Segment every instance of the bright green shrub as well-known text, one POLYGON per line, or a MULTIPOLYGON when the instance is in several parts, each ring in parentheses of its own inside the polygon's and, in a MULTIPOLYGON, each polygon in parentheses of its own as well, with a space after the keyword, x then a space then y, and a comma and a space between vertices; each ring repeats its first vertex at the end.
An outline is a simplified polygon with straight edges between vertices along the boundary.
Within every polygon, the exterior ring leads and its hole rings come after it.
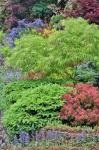
POLYGON ((61 68, 65 73, 65 68, 69 66, 72 67, 77 64, 81 62, 84 62, 88 60, 95 60, 99 64, 98 60, 99 58, 99 52, 98 54, 99 48, 99 29, 97 25, 89 25, 86 21, 81 18, 77 19, 75 19, 71 18, 73 19, 68 19, 63 21, 62 23, 65 27, 64 31, 59 31, 55 32, 51 37, 50 35, 49 43, 51 51, 50 51, 53 55, 54 60, 56 60, 56 63, 53 65, 57 66, 55 67, 60 70, 61 68))
MULTIPOLYGON (((18 92, 29 89, 29 88, 33 88, 32 89, 39 86, 40 85, 48 84, 49 83, 62 85, 60 84, 66 84, 67 81, 62 80, 48 79, 44 79, 42 80, 18 80, 14 82, 10 83, 5 86, 4 91, 5 95, 8 95, 15 91, 16 92, 18 92)), ((72 80, 71 82, 73 82, 72 80)))
POLYGON ((55 73, 61 75, 62 77, 66 77, 68 75, 72 77, 74 76, 73 67, 78 64, 89 60, 94 60, 99 66, 99 52, 98 54, 99 48, 99 29, 97 25, 89 25, 83 18, 75 19, 71 18, 63 21, 62 22, 62 23, 65 27, 64 31, 60 31, 54 32, 54 34, 49 37, 49 48, 47 49, 50 49, 49 53, 49 57, 47 60, 46 65, 48 65, 49 66, 45 68, 49 69, 46 72, 53 75, 55 73))
POLYGON ((32 70, 39 71, 38 68, 40 68, 43 72, 43 59, 44 55, 46 57, 47 53, 46 55, 46 48, 45 50, 46 44, 46 40, 42 37, 38 35, 32 34, 26 34, 26 37, 24 34, 20 39, 16 41, 16 46, 13 50, 12 52, 9 48, 5 48, 4 51, 6 52, 3 52, 9 56, 7 60, 7 63, 12 65, 17 68, 17 67, 21 69, 26 72, 32 70), (42 64, 40 64, 41 62, 42 60, 42 64), (43 54, 43 57, 42 56, 43 54))
MULTIPOLYGON (((67 81, 61 80, 48 79, 45 79, 41 80, 18 80, 14 82, 8 84, 4 87, 2 92, 4 96, 6 101, 4 102, 6 102, 5 105, 5 109, 7 109, 10 105, 14 104, 17 100, 17 99, 21 98, 22 94, 23 96, 23 91, 26 92, 28 91, 26 90, 30 90, 40 86, 41 85, 45 85, 50 83, 55 84, 59 84, 59 85, 63 84, 63 85, 67 83, 67 81)), ((68 82, 72 82, 74 81, 70 81, 68 82)))
POLYGON ((19 80, 14 82, 13 82, 6 85, 3 89, 3 94, 5 98, 5 102, 4 100, 5 104, 5 109, 7 109, 10 105, 14 104, 17 100, 18 99, 22 97, 23 93, 23 91, 26 92, 28 90, 33 89, 41 85, 43 85, 49 83, 45 80, 46 81, 42 80, 19 80))
POLYGON ((71 79, 74 75, 74 66, 79 64, 80 63, 88 61, 95 61, 98 66, 99 66, 99 29, 97 25, 89 25, 87 21, 81 18, 76 19, 72 18, 62 21, 62 25, 65 26, 65 29, 61 31, 57 31, 52 34, 51 35, 48 39, 46 37, 45 39, 42 37, 38 35, 31 34, 24 36, 20 39, 16 41, 16 46, 13 50, 8 57, 8 60, 9 64, 13 65, 13 66, 21 68, 23 71, 27 71, 32 70, 35 72, 42 72, 47 76, 49 76, 55 78, 65 78, 70 77, 71 79))
POLYGON ((59 85, 55 84, 49 84, 45 85, 42 85, 36 88, 27 90, 28 91, 23 91, 22 97, 19 98, 16 103, 11 106, 10 109, 5 112, 3 122, 9 133, 12 134, 18 133, 21 131, 26 131, 28 132, 32 130, 36 130, 46 125, 50 122, 57 121, 59 121, 58 113, 63 103, 64 102, 60 100, 60 96, 66 92, 67 92, 72 89, 70 88, 65 88, 59 85))
POLYGON ((9 107, 9 105, 14 104, 17 100, 19 97, 20 99, 23 94, 23 91, 27 92, 25 91, 32 89, 33 89, 41 85, 43 85, 49 83, 45 80, 46 81, 40 80, 20 80, 16 81, 12 83, 10 83, 4 87, 3 92, 5 96, 7 106, 6 104, 6 107, 9 107))

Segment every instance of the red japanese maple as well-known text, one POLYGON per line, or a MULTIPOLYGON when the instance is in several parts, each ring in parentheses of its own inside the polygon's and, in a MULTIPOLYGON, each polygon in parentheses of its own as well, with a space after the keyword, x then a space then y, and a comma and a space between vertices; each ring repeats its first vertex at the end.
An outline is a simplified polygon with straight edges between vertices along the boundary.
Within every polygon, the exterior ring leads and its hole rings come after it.
POLYGON ((73 91, 67 94, 63 95, 63 100, 65 100, 65 103, 62 109, 61 110, 60 115, 63 121, 65 121, 70 124, 73 125, 98 125, 99 123, 99 89, 95 87, 91 86, 93 85, 80 83, 75 86, 73 91))
POLYGON ((72 9, 68 10, 70 9, 66 9, 65 14, 66 16, 81 17, 85 18, 85 19, 89 20, 90 23, 94 23, 99 24, 99 1, 97 0, 76 0, 75 4, 76 2, 76 7, 75 7, 71 10, 72 9))

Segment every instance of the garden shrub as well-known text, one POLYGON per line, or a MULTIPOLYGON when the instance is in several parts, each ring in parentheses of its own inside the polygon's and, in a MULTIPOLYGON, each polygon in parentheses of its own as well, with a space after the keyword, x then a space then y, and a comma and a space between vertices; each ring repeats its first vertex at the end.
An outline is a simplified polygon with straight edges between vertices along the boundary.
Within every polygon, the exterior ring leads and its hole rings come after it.
POLYGON ((67 92, 72 89, 70 88, 65 88, 59 85, 55 84, 49 84, 45 85, 42 85, 33 89, 30 89, 26 91, 24 91, 22 97, 18 98, 17 102, 10 107, 5 113, 4 115, 3 122, 5 126, 10 134, 20 133, 20 131, 24 131, 29 132, 37 130, 46 125, 50 122, 57 121, 59 121, 59 117, 58 114, 60 109, 63 104, 64 103, 60 100, 60 96, 66 92, 67 92))
POLYGON ((99 64, 98 58, 99 58, 98 52, 99 48, 98 39, 99 41, 99 30, 97 25, 89 25, 88 22, 81 18, 77 19, 69 18, 69 19, 62 21, 62 23, 65 27, 64 31, 58 31, 49 37, 49 41, 50 51, 49 59, 48 61, 52 60, 51 63, 49 62, 46 63, 50 63, 50 71, 53 72, 53 67, 55 70, 55 72, 59 72, 59 71, 65 74, 66 76, 66 69, 70 67, 72 68, 74 66, 80 63, 92 60, 95 60, 96 63, 99 64))
POLYGON ((63 30, 64 28, 64 26, 62 26, 61 21, 62 19, 63 21, 64 17, 63 15, 53 15, 51 18, 50 22, 51 26, 52 26, 57 30, 63 30))
POLYGON ((83 0, 78 0, 78 4, 79 6, 78 11, 80 15, 82 12, 82 16, 86 19, 90 21, 88 22, 99 24, 99 1, 97 0, 85 0, 81 1, 83 0))
POLYGON ((38 2, 33 6, 32 10, 32 14, 35 16, 45 18, 43 17, 47 16, 51 14, 52 16, 52 11, 49 9, 48 8, 46 3, 41 1, 38 3, 38 2))
POLYGON ((4 96, 5 102, 5 109, 6 109, 11 105, 15 103, 16 103, 17 99, 21 98, 22 94, 23 96, 23 91, 26 92, 27 92, 27 90, 33 89, 40 86, 41 85, 45 85, 50 83, 54 84, 65 85, 68 81, 70 84, 70 82, 72 83, 73 81, 55 80, 56 79, 45 79, 39 80, 39 79, 37 80, 18 80, 14 82, 8 84, 3 88, 2 92, 4 96))
POLYGON ((8 57, 8 62, 6 63, 10 64, 15 67, 18 68, 22 69, 22 71, 27 72, 31 70, 35 71, 36 70, 38 72, 42 71, 43 73, 43 65, 44 67, 43 61, 43 57, 47 58, 45 57, 47 56, 46 49, 47 45, 46 44, 46 39, 45 39, 42 37, 31 32, 30 34, 23 34, 21 38, 21 39, 16 40, 15 44, 16 46, 13 50, 13 52, 11 49, 7 48, 4 49, 4 54, 12 57, 8 57), (40 64, 41 62, 40 62, 42 58, 42 64, 40 64), (41 69, 38 69, 39 68, 41 69))
POLYGON ((60 112, 61 120, 62 118, 63 123, 67 123, 73 126, 78 125, 86 125, 90 126, 99 125, 99 89, 89 84, 78 83, 78 84, 74 86, 74 91, 67 94, 64 94, 63 99, 64 101, 65 99, 65 103, 63 107, 60 112))
POLYGON ((64 13, 66 17, 70 16, 75 17, 83 17, 83 18, 88 20, 90 24, 91 23, 94 23, 99 24, 99 1, 97 0, 73 0, 71 3, 71 0, 67 2, 67 6, 70 2, 71 6, 70 8, 66 6, 65 11, 64 9, 64 13))
POLYGON ((15 47, 12 52, 9 48, 4 50, 9 54, 7 58, 8 62, 8 64, 12 65, 17 68, 20 68, 25 72, 32 70, 35 72, 42 72, 45 76, 49 76, 55 78, 73 78, 74 76, 74 66, 87 61, 95 61, 97 66, 99 66, 99 52, 98 54, 99 48, 99 29, 97 25, 89 25, 87 21, 81 18, 76 19, 72 18, 69 18, 69 19, 62 21, 62 25, 66 28, 62 31, 57 31, 50 35, 49 38, 44 38, 39 35, 31 34, 27 34, 25 37, 25 35, 20 39, 16 41, 16 47, 15 47))
POLYGON ((58 24, 60 21, 64 19, 64 16, 62 15, 53 15, 51 18, 50 22, 52 26, 53 25, 58 24))
POLYGON ((3 91, 2 91, 6 101, 5 102, 5 109, 6 109, 11 105, 15 103, 16 103, 16 102, 19 97, 20 99, 23 94, 23 90, 25 92, 28 90, 33 89, 41 85, 43 85, 49 83, 45 80, 19 80, 14 82, 13 82, 6 85, 3 89, 3 91))
POLYGON ((75 72, 75 80, 78 82, 87 82, 92 84, 96 86, 99 86, 99 80, 98 82, 99 76, 99 70, 97 68, 95 63, 93 62, 87 62, 82 64, 81 64, 76 67, 75 72))

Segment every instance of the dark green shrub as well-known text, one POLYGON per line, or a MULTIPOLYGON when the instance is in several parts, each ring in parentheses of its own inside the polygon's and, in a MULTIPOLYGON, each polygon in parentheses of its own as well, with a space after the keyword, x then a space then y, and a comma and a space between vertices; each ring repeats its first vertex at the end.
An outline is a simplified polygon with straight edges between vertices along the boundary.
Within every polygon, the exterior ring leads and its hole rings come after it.
POLYGON ((49 8, 48 10, 47 4, 41 1, 40 2, 35 4, 32 9, 32 14, 36 17, 43 17, 44 19, 45 15, 47 18, 48 15, 52 15, 52 12, 49 8))
POLYGON ((33 16, 37 17, 48 18, 52 16, 53 14, 52 10, 48 8, 48 5, 52 3, 56 3, 58 1, 56 0, 38 0, 35 5, 33 5, 32 11, 31 11, 33 16))
POLYGON ((76 67, 75 74, 75 80, 79 82, 86 82, 99 86, 99 82, 97 82, 97 78, 99 78, 99 71, 98 71, 96 66, 95 63, 91 62, 87 62, 82 64, 81 64, 76 67))
POLYGON ((65 93, 72 89, 70 88, 65 88, 59 85, 55 84, 49 84, 45 85, 42 85, 36 88, 27 90, 28 91, 23 91, 22 96, 19 98, 18 99, 16 103, 14 104, 5 112, 3 122, 9 133, 12 134, 18 133, 21 131, 25 131, 30 132, 28 131, 36 130, 48 124, 49 123, 56 121, 59 121, 58 113, 63 103, 64 102, 60 100, 60 96, 65 93))

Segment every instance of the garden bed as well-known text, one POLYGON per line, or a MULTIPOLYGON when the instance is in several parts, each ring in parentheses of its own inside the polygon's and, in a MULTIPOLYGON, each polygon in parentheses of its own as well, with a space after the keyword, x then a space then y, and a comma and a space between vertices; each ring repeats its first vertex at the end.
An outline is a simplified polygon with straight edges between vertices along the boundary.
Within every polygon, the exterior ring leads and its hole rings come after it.
POLYGON ((17 0, 5 0, 7 1, 0 0, 0 75, 0 149, 5 150, 99 150, 99 1, 97 0, 54 0, 17 0))

